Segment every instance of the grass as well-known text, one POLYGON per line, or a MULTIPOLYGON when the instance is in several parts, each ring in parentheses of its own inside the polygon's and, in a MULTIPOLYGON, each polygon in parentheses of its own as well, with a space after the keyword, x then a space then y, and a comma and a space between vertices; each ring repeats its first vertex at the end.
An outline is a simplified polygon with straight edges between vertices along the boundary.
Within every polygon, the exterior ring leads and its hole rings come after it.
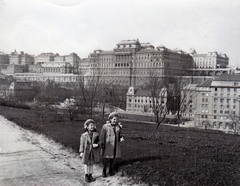
MULTIPOLYGON (((240 185, 240 175, 239 171, 240 163, 240 136, 227 134, 217 131, 182 128, 161 125, 156 132, 155 125, 126 122, 122 122, 123 126, 123 131, 125 135, 125 142, 122 143, 122 159, 118 160, 118 164, 121 172, 125 175, 131 176, 137 183, 145 182, 151 185, 155 184, 160 185, 210 185, 214 186, 219 185, 240 185)), ((10 120, 25 128, 44 134, 67 147, 73 149, 77 154, 79 146, 79 140, 80 136, 83 131, 83 123, 86 118, 82 118, 82 120, 72 122, 63 122, 50 117, 41 124, 35 113, 31 110, 10 108, 8 107, 0 107, 0 113, 10 120)), ((103 123, 98 122, 98 130, 99 132, 103 123)))

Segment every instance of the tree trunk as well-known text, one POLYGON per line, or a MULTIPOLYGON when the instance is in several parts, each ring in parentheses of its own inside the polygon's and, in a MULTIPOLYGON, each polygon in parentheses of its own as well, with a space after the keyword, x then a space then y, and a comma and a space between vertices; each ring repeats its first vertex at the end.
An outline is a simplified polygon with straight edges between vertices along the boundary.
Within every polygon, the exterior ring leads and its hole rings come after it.
POLYGON ((102 109, 102 123, 104 121, 104 117, 105 109, 105 98, 104 101, 102 109))

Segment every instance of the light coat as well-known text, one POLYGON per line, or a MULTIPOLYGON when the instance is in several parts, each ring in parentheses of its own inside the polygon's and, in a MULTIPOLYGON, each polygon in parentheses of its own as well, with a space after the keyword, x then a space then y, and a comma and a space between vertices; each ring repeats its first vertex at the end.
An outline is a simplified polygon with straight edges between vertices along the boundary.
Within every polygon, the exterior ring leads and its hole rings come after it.
POLYGON ((99 134, 97 132, 93 132, 92 141, 91 140, 91 139, 88 132, 84 132, 81 136, 80 141, 80 146, 79 151, 80 153, 83 152, 82 163, 85 164, 89 164, 89 159, 90 153, 93 153, 94 160, 94 163, 99 163, 100 161, 100 149, 99 138, 99 134), (93 143, 98 144, 98 147, 94 148, 93 147, 93 143))
POLYGON ((120 139, 122 136, 123 138, 122 129, 119 125, 116 125, 116 152, 115 157, 114 156, 114 152, 115 138, 115 134, 113 128, 110 123, 108 123, 103 125, 100 136, 100 142, 102 146, 104 146, 103 152, 102 155, 106 158, 120 158, 121 156, 120 139))

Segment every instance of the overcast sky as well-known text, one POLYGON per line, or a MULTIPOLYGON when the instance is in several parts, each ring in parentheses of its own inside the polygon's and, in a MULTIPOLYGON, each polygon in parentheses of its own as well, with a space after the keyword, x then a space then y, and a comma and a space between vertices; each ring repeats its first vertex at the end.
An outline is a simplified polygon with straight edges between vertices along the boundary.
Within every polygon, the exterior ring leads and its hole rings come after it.
POLYGON ((239 50, 240 42, 240 0, 141 0, 0 0, 0 51, 8 54, 16 49, 18 52, 23 51, 30 54, 37 55, 43 52, 49 52, 58 53, 61 55, 67 55, 73 52, 77 53, 81 58, 86 58, 94 49, 112 50, 120 40, 137 39, 143 43, 149 42, 156 47, 162 45, 172 49, 178 48, 188 52, 190 48, 194 48, 198 53, 205 53, 214 51, 227 54, 231 66, 235 65, 240 66, 240 54, 239 50))

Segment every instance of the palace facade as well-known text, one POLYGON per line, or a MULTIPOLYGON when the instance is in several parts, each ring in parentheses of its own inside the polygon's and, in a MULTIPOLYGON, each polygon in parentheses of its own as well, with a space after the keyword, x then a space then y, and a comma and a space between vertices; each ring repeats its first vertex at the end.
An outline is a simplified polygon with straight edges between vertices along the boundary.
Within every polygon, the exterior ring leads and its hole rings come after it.
POLYGON ((193 75, 198 76, 218 76, 224 73, 229 74, 231 73, 232 69, 229 68, 229 59, 227 55, 216 52, 209 52, 206 54, 197 54, 195 50, 194 50, 192 54, 194 62, 193 67, 193 75))
POLYGON ((137 40, 124 40, 116 44, 118 45, 111 51, 98 50, 94 50, 94 52, 89 54, 90 64, 91 76, 99 75, 103 77, 107 77, 109 82, 119 85, 131 86, 135 87, 139 85, 143 82, 145 78, 149 78, 151 76, 165 77, 166 76, 191 75, 191 71, 187 69, 192 69, 193 59, 191 55, 186 53, 181 50, 172 50, 162 46, 155 47, 149 43, 141 43, 137 40))

